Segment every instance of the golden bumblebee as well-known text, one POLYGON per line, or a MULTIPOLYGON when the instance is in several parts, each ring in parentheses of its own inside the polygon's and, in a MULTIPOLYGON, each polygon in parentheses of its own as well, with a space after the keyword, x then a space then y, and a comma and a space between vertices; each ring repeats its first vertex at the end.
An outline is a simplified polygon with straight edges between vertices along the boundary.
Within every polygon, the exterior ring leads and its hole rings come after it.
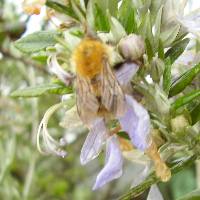
POLYGON ((97 39, 87 37, 82 40, 73 53, 73 59, 75 63, 76 67, 76 71, 77 77, 76 81, 77 99, 77 108, 79 115, 81 119, 84 123, 88 124, 92 121, 99 116, 105 117, 105 113, 110 113, 117 117, 123 115, 125 106, 125 100, 123 92, 116 78, 111 69, 109 61, 109 49, 107 45, 97 39))

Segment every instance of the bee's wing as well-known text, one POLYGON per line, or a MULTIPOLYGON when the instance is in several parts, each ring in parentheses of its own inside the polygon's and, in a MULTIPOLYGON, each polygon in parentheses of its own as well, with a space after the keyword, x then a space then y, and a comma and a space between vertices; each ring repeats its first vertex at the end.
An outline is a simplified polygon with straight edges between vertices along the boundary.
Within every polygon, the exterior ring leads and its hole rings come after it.
POLYGON ((77 95, 76 99, 77 103, 77 107, 78 113, 82 121, 87 124, 91 124, 90 123, 97 115, 97 114, 99 107, 99 103, 95 95, 92 90, 91 86, 90 81, 89 79, 82 78, 81 76, 77 75, 77 83, 76 87, 77 95))
POLYGON ((105 60, 104 63, 101 74, 101 99, 102 103, 108 111, 112 112, 114 115, 118 117, 123 115, 126 109, 125 98, 124 94, 118 82, 111 69, 107 60, 105 60))

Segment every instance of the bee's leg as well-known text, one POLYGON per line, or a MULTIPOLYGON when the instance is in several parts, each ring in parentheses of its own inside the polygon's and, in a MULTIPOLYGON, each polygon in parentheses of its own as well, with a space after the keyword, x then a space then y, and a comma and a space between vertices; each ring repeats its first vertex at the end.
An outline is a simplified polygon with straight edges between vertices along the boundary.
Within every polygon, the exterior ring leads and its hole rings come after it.
POLYGON ((121 129, 121 126, 119 125, 114 128, 112 130, 111 128, 110 135, 114 135, 118 133, 121 129))
MULTIPOLYGON (((120 146, 120 149, 123 151, 130 151, 134 149, 134 148, 131 142, 130 141, 119 136, 118 137, 119 142, 120 146)), ((116 128, 111 129, 110 134, 111 136, 116 134, 121 130, 121 126, 119 125, 115 127, 116 128)))
POLYGON ((165 163, 161 158, 156 146, 156 144, 152 141, 151 145, 149 147, 146 151, 145 153, 154 161, 155 168, 157 177, 158 177, 164 182, 168 181, 171 177, 171 172, 167 165, 165 163))

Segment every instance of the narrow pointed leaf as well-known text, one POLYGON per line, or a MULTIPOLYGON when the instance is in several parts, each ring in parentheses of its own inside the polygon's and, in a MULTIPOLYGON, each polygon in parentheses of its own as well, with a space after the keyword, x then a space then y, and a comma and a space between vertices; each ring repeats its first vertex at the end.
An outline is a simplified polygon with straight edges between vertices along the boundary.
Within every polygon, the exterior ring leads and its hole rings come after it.
POLYGON ((154 55, 153 50, 153 49, 149 40, 148 39, 147 37, 145 40, 146 51, 148 58, 149 61, 151 61, 154 55))
POLYGON ((40 51, 50 46, 52 46, 56 44, 57 42, 55 38, 59 35, 59 34, 54 31, 39 31, 34 33, 33 33, 21 38, 14 43, 16 48, 23 52, 27 53, 31 53, 40 51))
POLYGON ((122 4, 119 9, 119 20, 125 29, 128 35, 129 34, 134 32, 135 34, 137 31, 137 24, 135 18, 135 8, 134 8, 132 0, 124 0, 122 3, 122 4))
POLYGON ((50 8, 54 9, 56 11, 67 15, 73 18, 78 19, 78 18, 73 11, 73 10, 70 3, 69 2, 68 6, 63 5, 53 0, 47 0, 46 3, 46 5, 50 8))
POLYGON ((87 5, 86 18, 87 24, 89 29, 93 31, 95 31, 95 19, 94 6, 93 1, 89 1, 87 5))
POLYGON ((173 103, 172 102, 171 109, 174 110, 175 110, 189 103, 195 99, 196 98, 200 97, 200 90, 196 90, 179 98, 173 103))
POLYGON ((171 83, 171 63, 169 59, 167 59, 165 63, 165 67, 163 75, 163 89, 166 93, 168 95, 170 89, 171 83))
POLYGON ((192 81, 196 76, 196 75, 200 73, 200 64, 198 64, 191 69, 187 71, 178 78, 172 85, 170 89, 169 94, 170 97, 174 96, 184 90, 192 81))
POLYGON ((158 57, 163 60, 164 60, 165 57, 164 52, 164 48, 161 40, 159 40, 158 49, 158 57))
POLYGON ((152 26, 150 16, 150 15, 147 11, 147 13, 144 17, 141 24, 140 23, 139 29, 139 33, 146 39, 147 37, 149 41, 152 46, 153 46, 154 42, 154 40, 153 42, 154 38, 152 32, 152 26))
POLYGON ((85 17, 82 11, 78 6, 74 0, 69 1, 71 2, 71 4, 73 11, 76 15, 78 18, 80 22, 84 23, 85 21, 85 17))
POLYGON ((95 26, 97 31, 103 31, 108 32, 110 28, 109 22, 108 18, 104 12, 97 3, 94 6, 95 12, 94 10, 95 14, 95 26))
POLYGON ((191 112, 190 114, 192 119, 192 124, 194 124, 200 120, 200 102, 191 112))
POLYGON ((155 22, 155 37, 154 35, 155 40, 155 44, 156 48, 158 47, 160 35, 161 24, 162 16, 163 6, 161 6, 157 14, 155 22))
POLYGON ((121 24, 116 18, 112 17, 110 19, 111 30, 111 34, 112 34, 114 39, 117 44, 121 38, 125 36, 126 36, 126 32, 122 25, 121 24))
POLYGON ((174 41, 176 38, 178 34, 180 29, 180 25, 177 25, 173 27, 168 30, 165 30, 167 31, 161 33, 160 37, 163 43, 163 46, 166 47, 170 46, 174 41))
POLYGON ((187 194, 182 197, 181 197, 177 200, 199 200, 200 198, 200 190, 198 189, 196 190, 195 190, 187 194))
POLYGON ((72 93, 72 89, 63 85, 57 84, 42 84, 44 85, 40 85, 32 87, 28 87, 24 89, 20 89, 13 92, 11 94, 12 97, 25 97, 23 98, 30 97, 37 97, 42 95, 46 93, 57 94, 63 94, 72 93))
POLYGON ((166 59, 168 57, 169 57, 171 61, 172 64, 184 51, 190 40, 187 38, 186 38, 182 40, 173 45, 165 54, 166 59))

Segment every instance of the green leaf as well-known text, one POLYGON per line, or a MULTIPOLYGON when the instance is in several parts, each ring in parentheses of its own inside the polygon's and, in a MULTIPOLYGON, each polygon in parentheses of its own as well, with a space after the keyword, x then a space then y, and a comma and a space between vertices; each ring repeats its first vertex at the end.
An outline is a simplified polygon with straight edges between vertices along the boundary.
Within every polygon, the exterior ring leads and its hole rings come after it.
POLYGON ((159 10, 163 5, 164 1, 163 3, 164 0, 157 0, 155 1, 151 1, 150 10, 151 15, 153 20, 157 17, 159 10))
POLYGON ((40 85, 32 87, 28 87, 24 89, 20 89, 15 91, 11 93, 11 97, 37 97, 42 95, 46 93, 57 94, 63 94, 72 93, 72 88, 64 86, 65 85, 57 84, 42 84, 44 85, 40 85))
POLYGON ((95 17, 94 8, 94 4, 92 0, 90 0, 87 5, 86 17, 87 25, 90 31, 91 30, 93 33, 95 30, 95 17))
POLYGON ((124 0, 122 3, 122 4, 119 9, 119 20, 125 29, 128 35, 129 34, 134 32, 135 34, 137 31, 137 24, 135 18, 135 8, 134 8, 132 0, 124 0))
POLYGON ((118 6, 118 1, 116 0, 106 0, 107 4, 108 4, 109 12, 112 16, 116 17, 117 16, 118 6))
POLYGON ((178 199, 179 200, 199 200, 200 198, 200 190, 198 189, 196 190, 195 190, 189 193, 178 199))
POLYGON ((53 9, 58 12, 65 14, 73 18, 78 19, 78 18, 75 14, 72 8, 71 3, 68 4, 68 6, 65 6, 55 1, 49 0, 47 0, 46 3, 47 6, 53 9))
POLYGON ((174 26, 168 30, 165 30, 167 31, 161 33, 160 37, 162 41, 164 47, 169 47, 176 38, 178 34, 180 29, 180 25, 176 25, 174 26))
POLYGON ((197 64, 197 65, 184 73, 173 83, 170 89, 169 93, 169 97, 171 97, 179 93, 185 89, 192 81, 199 72, 200 74, 200 64, 197 64))
POLYGON ((121 38, 125 36, 126 36, 126 32, 122 25, 121 24, 116 18, 112 17, 111 16, 110 21, 111 30, 110 30, 113 37, 116 43, 118 43, 121 38))
POLYGON ((57 35, 58 37, 58 33, 54 31, 40 31, 33 33, 26 36, 22 38, 21 38, 14 43, 16 48, 17 48, 21 51, 27 53, 31 53, 40 51, 50 46, 52 46, 56 44, 57 42, 55 38, 56 38, 57 35))
POLYGON ((84 0, 85 4, 86 8, 89 3, 89 0, 84 0))
POLYGON ((163 60, 164 60, 165 57, 164 52, 164 48, 161 40, 159 40, 158 49, 158 57, 163 60))
POLYGON ((174 102, 171 104, 171 109, 174 110, 175 110, 191 102, 192 101, 196 98, 200 96, 200 89, 198 90, 192 91, 192 92, 183 96, 179 98, 174 102))
POLYGON ((191 112, 190 114, 192 119, 192 124, 194 124, 199 121, 200 121, 200 102, 191 112))
POLYGON ((142 21, 142 22, 139 27, 139 31, 138 32, 142 35, 144 39, 148 38, 149 41, 150 43, 152 47, 154 43, 153 39, 154 41, 154 38, 152 32, 152 26, 151 21, 150 14, 148 11, 147 13, 144 17, 142 21))
POLYGON ((183 53, 190 40, 187 38, 184 39, 180 41, 179 41, 172 46, 165 54, 165 58, 168 58, 169 57, 171 61, 172 65, 176 59, 183 53))
POLYGON ((74 0, 69 1, 71 2, 72 7, 73 11, 76 15, 81 23, 84 23, 85 21, 85 17, 83 12, 80 8, 76 3, 74 0))
POLYGON ((110 16, 114 16, 114 18, 117 14, 118 8, 118 1, 116 0, 90 0, 93 1, 98 4, 98 5, 104 13, 106 16, 107 11, 112 15, 110 16))
POLYGON ((151 61, 154 55, 152 47, 150 41, 149 42, 148 38, 146 38, 145 41, 146 52, 148 57, 149 63, 151 61))
POLYGON ((155 48, 157 48, 159 43, 160 34, 161 24, 162 16, 163 6, 161 6, 157 14, 155 21, 155 34, 154 38, 155 44, 155 48))
POLYGON ((97 31, 102 31, 109 32, 110 28, 109 21, 107 15, 105 13, 96 2, 94 6, 95 8, 95 26, 97 31))
POLYGON ((171 66, 172 66, 170 61, 168 58, 165 62, 165 67, 163 75, 163 89, 166 93, 168 95, 170 89, 171 83, 171 66))
POLYGON ((48 57, 46 53, 45 52, 41 52, 41 53, 38 54, 38 53, 31 55, 31 58, 34 60, 39 62, 43 64, 46 64, 47 62, 48 57))

